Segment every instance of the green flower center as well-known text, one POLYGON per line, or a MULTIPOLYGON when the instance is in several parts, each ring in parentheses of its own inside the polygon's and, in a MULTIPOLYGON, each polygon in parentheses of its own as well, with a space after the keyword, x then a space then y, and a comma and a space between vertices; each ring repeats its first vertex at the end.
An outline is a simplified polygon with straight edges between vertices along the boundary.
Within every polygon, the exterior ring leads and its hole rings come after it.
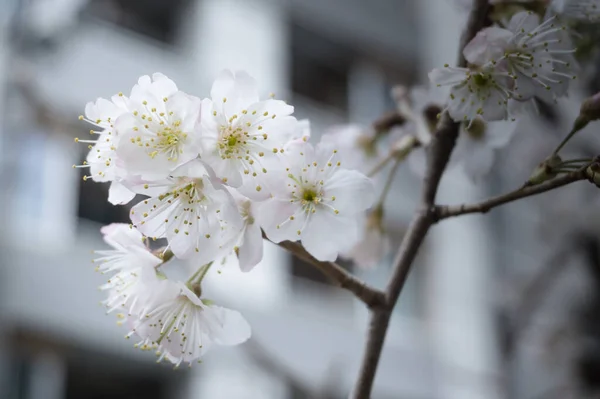
POLYGON ((314 202, 317 197, 317 193, 313 190, 311 189, 304 190, 302 200, 309 202, 314 202))
POLYGON ((465 126, 465 131, 471 138, 475 140, 479 140, 483 138, 485 134, 486 126, 485 122, 479 119, 475 119, 470 122, 470 126, 468 123, 465 126))
POLYGON ((229 147, 233 147, 237 144, 238 140, 234 135, 231 135, 227 140, 227 144, 229 147))
POLYGON ((481 87, 486 86, 489 82, 490 81, 490 77, 488 75, 480 74, 476 74, 474 75, 473 76, 473 81, 475 85, 481 87))

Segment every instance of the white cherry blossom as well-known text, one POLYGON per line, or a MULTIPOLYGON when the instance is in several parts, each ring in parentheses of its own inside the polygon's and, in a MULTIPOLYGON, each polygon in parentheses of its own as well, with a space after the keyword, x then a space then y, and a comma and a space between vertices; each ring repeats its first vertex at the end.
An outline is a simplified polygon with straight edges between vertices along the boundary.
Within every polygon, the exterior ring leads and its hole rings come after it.
POLYGON ((238 209, 243 220, 243 224, 240 230, 238 242, 234 249, 237 256, 240 269, 245 272, 249 271, 261 261, 263 256, 263 242, 262 231, 256 218, 257 211, 260 204, 233 191, 232 194, 235 199, 238 209))
POLYGON ((566 95, 570 81, 576 78, 574 71, 575 62, 572 55, 575 51, 566 32, 566 27, 553 17, 547 19, 540 24, 540 19, 537 14, 525 11, 513 15, 506 29, 511 32, 512 36, 504 50, 504 54, 495 60, 501 67, 505 67, 515 80, 515 100, 529 99, 535 95, 552 99, 566 95))
POLYGON ((502 71, 491 65, 475 68, 458 68, 446 66, 443 68, 434 70, 429 73, 429 77, 432 83, 438 86, 450 86, 450 92, 448 102, 445 109, 455 121, 470 121, 480 116, 489 121, 506 119, 508 115, 508 101, 511 97, 511 79, 502 71))
POLYGON ((219 75, 212 87, 211 98, 202 100, 202 159, 214 169, 217 176, 230 186, 239 188, 244 195, 259 199, 267 198, 269 194, 264 188, 264 182, 267 178, 268 169, 278 154, 284 152, 284 145, 299 133, 298 121, 292 115, 294 108, 282 101, 273 99, 260 100, 255 80, 244 72, 233 73, 226 70, 219 75))
POLYGON ((88 143, 90 151, 86 157, 84 164, 74 167, 90 167, 90 175, 83 176, 85 181, 89 178, 97 182, 111 182, 108 201, 114 204, 123 204, 128 202, 136 195, 121 184, 127 174, 117 156, 116 151, 119 141, 119 137, 114 126, 117 119, 128 111, 129 99, 120 93, 112 97, 110 101, 99 97, 95 102, 88 103, 85 108, 85 116, 80 116, 80 120, 85 120, 96 128, 90 130, 90 134, 97 135, 97 140, 82 140, 77 138, 76 142, 88 143))
POLYGON ((351 259, 358 266, 365 269, 372 269, 378 265, 384 257, 388 255, 391 249, 391 244, 389 236, 385 232, 383 225, 383 212, 381 208, 377 208, 366 218, 361 219, 361 238, 349 252, 342 254, 342 256, 351 259))
POLYGON ((241 344, 251 337, 251 329, 247 322, 239 312, 214 305, 211 300, 201 299, 184 283, 166 280, 156 282, 153 288, 154 292, 154 297, 152 302, 138 319, 132 323, 132 329, 128 336, 138 336, 142 340, 135 345, 142 349, 157 349, 158 362, 166 359, 177 366, 184 362, 189 364, 201 358, 213 344, 229 346, 241 344))
POLYGON ((553 9, 558 13, 567 17, 575 19, 586 20, 597 22, 600 18, 600 0, 554 0, 551 4, 553 9))
POLYGON ((201 100, 178 90, 174 82, 161 73, 156 73, 151 76, 142 76, 132 90, 129 100, 130 112, 123 115, 115 122, 115 127, 120 137, 117 153, 130 175, 138 175, 147 180, 164 178, 179 165, 198 157, 200 149, 200 120, 201 100))
POLYGON ((497 150, 506 146, 514 136, 516 123, 508 121, 486 122, 480 118, 478 118, 468 125, 462 124, 456 147, 452 155, 451 164, 462 164, 464 170, 468 177, 474 182, 479 182, 484 176, 488 174, 493 167, 497 150))
POLYGON ((139 309, 144 307, 151 294, 143 285, 143 280, 155 276, 155 267, 163 263, 163 259, 153 254, 144 243, 144 237, 138 230, 127 224, 115 224, 104 226, 101 230, 105 242, 111 246, 113 250, 100 250, 93 252, 101 256, 93 261, 97 270, 103 274, 114 273, 106 283, 99 288, 107 292, 108 296, 103 303, 110 312, 117 309, 124 310, 128 315, 135 314, 139 309))
POLYGON ((357 171, 345 169, 339 159, 337 151, 323 144, 314 148, 309 143, 297 145, 286 150, 287 167, 278 191, 262 205, 259 213, 260 223, 268 237, 274 242, 301 240, 306 250, 316 258, 323 261, 334 261, 339 253, 348 250, 359 240, 358 223, 363 211, 371 206, 374 200, 374 188, 370 179, 357 171))
POLYGON ((380 151, 375 140, 375 132, 371 129, 355 124, 333 126, 325 131, 321 138, 321 143, 327 146, 335 148, 339 150, 338 156, 346 168, 353 169, 366 173, 376 164, 380 156, 380 151))
POLYGON ((523 11, 515 14, 511 19, 506 28, 492 27, 481 30, 469 44, 465 47, 464 52, 465 57, 470 63, 494 68, 498 71, 505 71, 512 80, 511 90, 512 96, 515 100, 526 100, 536 96, 552 99, 565 95, 570 81, 576 77, 573 71, 574 63, 572 55, 574 51, 565 28, 553 16, 540 24, 539 16, 535 13, 523 11))
POLYGON ((151 184, 146 184, 138 191, 143 194, 146 189, 151 193, 160 192, 160 195, 145 199, 131 209, 131 221, 141 232, 150 237, 167 237, 170 248, 177 257, 186 259, 193 258, 197 263, 204 264, 212 261, 232 251, 235 244, 234 240, 242 225, 242 220, 232 196, 214 176, 209 168, 200 161, 195 160, 178 167, 168 179, 151 184))

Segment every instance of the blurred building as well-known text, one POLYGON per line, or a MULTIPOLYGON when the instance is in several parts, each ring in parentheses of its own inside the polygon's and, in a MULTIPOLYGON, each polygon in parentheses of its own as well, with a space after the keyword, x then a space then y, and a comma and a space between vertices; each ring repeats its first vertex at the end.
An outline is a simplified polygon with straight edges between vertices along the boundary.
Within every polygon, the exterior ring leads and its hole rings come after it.
MULTIPOLYGON (((394 105, 389 96, 390 86, 423 78, 428 68, 454 60, 461 20, 444 1, 274 0, 6 0, 0 4, 0 122, 0 217, 4 227, 0 234, 0 353, 1 399, 128 398, 344 398, 356 377, 368 321, 367 310, 347 293, 328 284, 317 272, 268 244, 264 261, 249 274, 227 269, 207 280, 213 298, 242 312, 253 327, 253 340, 243 347, 211 351, 203 363, 188 370, 173 371, 166 365, 154 365, 152 354, 137 351, 98 303, 103 298, 97 287, 104 278, 92 271, 90 250, 104 248, 98 229, 103 224, 128 221, 126 209, 109 205, 105 186, 83 181, 71 165, 81 162, 87 149, 72 140, 88 131, 77 119, 87 101, 129 90, 139 76, 159 71, 174 79, 183 90, 200 96, 208 94, 212 80, 222 68, 245 69, 258 80, 265 96, 271 92, 295 105, 298 118, 310 118, 315 137, 328 125, 349 122, 367 123, 394 105)), ((425 246, 394 316, 378 372, 373 398, 458 399, 496 398, 497 377, 492 305, 486 299, 489 287, 488 268, 492 262, 487 224, 470 219, 436 228, 425 246)), ((410 219, 420 184, 407 170, 388 204, 397 243, 410 219)), ((442 189, 443 199, 458 201, 481 194, 454 176, 442 189)), ((375 285, 384 286, 391 258, 376 271, 353 271, 375 285)))

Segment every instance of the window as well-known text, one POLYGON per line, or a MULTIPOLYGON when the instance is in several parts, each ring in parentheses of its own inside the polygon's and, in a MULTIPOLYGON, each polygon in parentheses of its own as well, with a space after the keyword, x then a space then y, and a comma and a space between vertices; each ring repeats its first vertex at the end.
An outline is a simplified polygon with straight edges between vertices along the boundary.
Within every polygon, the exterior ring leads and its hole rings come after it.
MULTIPOLYGON (((88 168, 79 169, 80 173, 78 199, 78 208, 77 213, 78 217, 105 224, 116 223, 130 223, 129 214, 130 206, 115 206, 108 202, 108 193, 109 183, 97 183, 91 180, 83 181, 83 177, 86 173, 90 174, 88 168)), ((85 156, 88 150, 85 147, 85 151, 82 155, 81 159, 85 159, 85 156)), ((132 203, 136 203, 135 199, 132 203)))
POLYGON ((348 107, 348 77, 353 53, 347 48, 298 25, 293 24, 291 28, 291 84, 293 92, 314 101, 346 112, 348 107))
POLYGON ((174 44, 177 38, 180 19, 185 12, 190 2, 189 0, 171 0, 167 1, 161 0, 90 0, 87 11, 92 15, 112 22, 116 24, 152 38, 170 44, 174 44))
POLYGON ((0 396, 18 399, 41 397, 52 399, 81 399, 126 399, 141 397, 148 399, 165 399, 173 396, 168 392, 172 389, 174 378, 178 379, 178 385, 184 384, 185 374, 174 373, 170 367, 159 367, 153 362, 143 363, 102 351, 74 346, 69 342, 38 334, 34 332, 20 330, 6 338, 11 342, 10 363, 12 367, 10 371, 11 375, 8 391, 0 396))

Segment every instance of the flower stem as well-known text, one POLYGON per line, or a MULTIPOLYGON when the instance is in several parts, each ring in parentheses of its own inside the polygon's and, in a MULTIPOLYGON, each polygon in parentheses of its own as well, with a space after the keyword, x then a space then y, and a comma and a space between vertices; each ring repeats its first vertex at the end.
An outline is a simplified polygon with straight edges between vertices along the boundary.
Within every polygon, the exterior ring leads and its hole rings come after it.
POLYGON ((201 283, 201 282, 205 276, 212 265, 213 261, 209 263, 202 266, 187 280, 186 284, 190 285, 196 283, 201 283))
POLYGON ((575 134, 587 126, 589 120, 588 120, 580 115, 576 119, 573 124, 573 126, 570 132, 554 151, 553 154, 557 154, 575 134))
POLYGON ((367 177, 372 177, 382 170, 394 157, 394 153, 390 152, 387 156, 380 161, 368 174, 367 177))
POLYGON ((576 132, 577 134, 577 130, 573 129, 571 131, 563 140, 553 152, 553 154, 557 154, 575 134, 576 132))
POLYGON ((186 284, 199 298, 201 295, 201 284, 203 280, 213 263, 214 262, 209 263, 202 266, 187 280, 186 284))
POLYGON ((383 204, 393 184, 393 180, 401 162, 401 160, 397 158, 390 172, 387 177, 385 184, 385 185, 381 194, 378 202, 375 208, 379 207, 383 207, 383 204))
POLYGON ((589 163, 593 161, 593 159, 589 158, 583 158, 579 159, 574 159, 563 161, 561 164, 561 166, 572 164, 589 163))

